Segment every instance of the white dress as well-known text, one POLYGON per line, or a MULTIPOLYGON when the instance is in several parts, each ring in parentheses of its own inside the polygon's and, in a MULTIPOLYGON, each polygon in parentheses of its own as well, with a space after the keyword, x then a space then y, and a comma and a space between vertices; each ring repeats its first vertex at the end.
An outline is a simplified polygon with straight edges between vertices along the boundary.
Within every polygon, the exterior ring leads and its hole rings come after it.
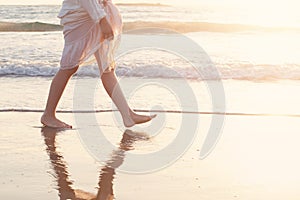
POLYGON ((106 0, 105 4, 97 0, 64 0, 61 10, 58 16, 61 20, 61 25, 63 25, 63 31, 65 42, 61 60, 61 69, 71 69, 80 65, 87 60, 90 56, 94 55, 98 63, 101 74, 110 71, 115 68, 114 55, 115 51, 119 45, 121 39, 122 27, 122 18, 119 11, 114 4, 110 0, 106 0), (114 39, 110 40, 104 39, 99 22, 105 16, 111 25, 114 33, 114 39))

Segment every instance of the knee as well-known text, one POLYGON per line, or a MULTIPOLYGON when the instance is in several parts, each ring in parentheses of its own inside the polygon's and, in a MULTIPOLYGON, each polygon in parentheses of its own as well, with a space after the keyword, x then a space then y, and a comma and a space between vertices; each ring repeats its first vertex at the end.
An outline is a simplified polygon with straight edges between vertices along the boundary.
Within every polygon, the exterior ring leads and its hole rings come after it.
POLYGON ((71 69, 67 69, 63 70, 66 75, 71 76, 76 73, 79 67, 77 66, 71 69))
POLYGON ((76 73, 79 67, 80 66, 77 66, 75 67, 71 69, 70 69, 69 73, 72 75, 76 73))
POLYGON ((115 75, 115 71, 114 70, 110 70, 108 71, 104 71, 101 75, 101 77, 110 77, 115 75))

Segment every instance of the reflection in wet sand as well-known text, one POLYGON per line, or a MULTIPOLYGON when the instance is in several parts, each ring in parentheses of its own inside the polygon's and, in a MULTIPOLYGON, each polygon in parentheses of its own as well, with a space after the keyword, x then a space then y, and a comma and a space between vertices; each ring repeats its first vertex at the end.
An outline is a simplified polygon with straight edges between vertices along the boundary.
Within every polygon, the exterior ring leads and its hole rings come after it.
POLYGON ((65 200, 69 199, 76 200, 110 200, 114 199, 113 186, 113 182, 115 174, 115 169, 122 165, 125 157, 125 152, 133 149, 133 144, 135 141, 149 139, 145 135, 141 135, 137 133, 127 130, 124 133, 118 149, 112 152, 111 158, 101 170, 100 173, 99 184, 98 182, 99 187, 97 195, 92 194, 79 189, 72 189, 72 181, 69 180, 69 176, 67 165, 61 153, 56 150, 56 143, 55 139, 58 132, 62 132, 60 130, 47 127, 43 127, 41 132, 44 137, 44 141, 47 147, 46 148, 47 154, 48 154, 54 171, 53 174, 57 181, 57 188, 60 200, 65 200))
POLYGON ((42 134, 44 137, 44 141, 47 147, 46 150, 48 154, 54 171, 53 174, 56 179, 57 179, 58 189, 59 196, 61 200, 68 199, 76 199, 75 195, 75 191, 72 188, 72 182, 68 180, 69 175, 67 169, 67 165, 63 159, 63 157, 56 149, 56 143, 55 141, 56 135, 59 131, 59 130, 46 127, 42 128, 42 134))

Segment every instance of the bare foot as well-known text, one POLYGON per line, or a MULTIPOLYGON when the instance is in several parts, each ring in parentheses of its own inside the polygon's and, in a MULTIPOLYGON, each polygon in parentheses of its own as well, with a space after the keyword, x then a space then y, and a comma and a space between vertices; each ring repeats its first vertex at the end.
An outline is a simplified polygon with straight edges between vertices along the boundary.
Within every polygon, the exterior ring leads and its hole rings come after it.
POLYGON ((44 114, 45 115, 42 115, 41 119, 41 123, 45 126, 53 128, 72 128, 72 126, 65 123, 57 119, 55 116, 53 117, 48 116, 44 114))
POLYGON ((156 115, 152 115, 148 116, 144 115, 140 115, 133 112, 132 113, 131 111, 130 116, 131 119, 129 119, 123 120, 125 127, 131 127, 137 124, 140 124, 145 123, 151 120, 156 117, 156 115))

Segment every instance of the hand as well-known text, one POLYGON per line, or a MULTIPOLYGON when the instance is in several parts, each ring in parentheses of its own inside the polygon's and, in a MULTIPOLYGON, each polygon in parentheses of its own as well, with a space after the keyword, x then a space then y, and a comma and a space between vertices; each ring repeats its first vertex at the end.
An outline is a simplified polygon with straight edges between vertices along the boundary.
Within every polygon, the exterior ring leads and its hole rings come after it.
POLYGON ((107 0, 104 0, 102 1, 104 6, 107 6, 108 2, 107 4, 107 0))
POLYGON ((100 25, 104 39, 106 39, 113 40, 114 38, 114 34, 111 26, 107 20, 106 17, 102 18, 100 21, 100 25))

